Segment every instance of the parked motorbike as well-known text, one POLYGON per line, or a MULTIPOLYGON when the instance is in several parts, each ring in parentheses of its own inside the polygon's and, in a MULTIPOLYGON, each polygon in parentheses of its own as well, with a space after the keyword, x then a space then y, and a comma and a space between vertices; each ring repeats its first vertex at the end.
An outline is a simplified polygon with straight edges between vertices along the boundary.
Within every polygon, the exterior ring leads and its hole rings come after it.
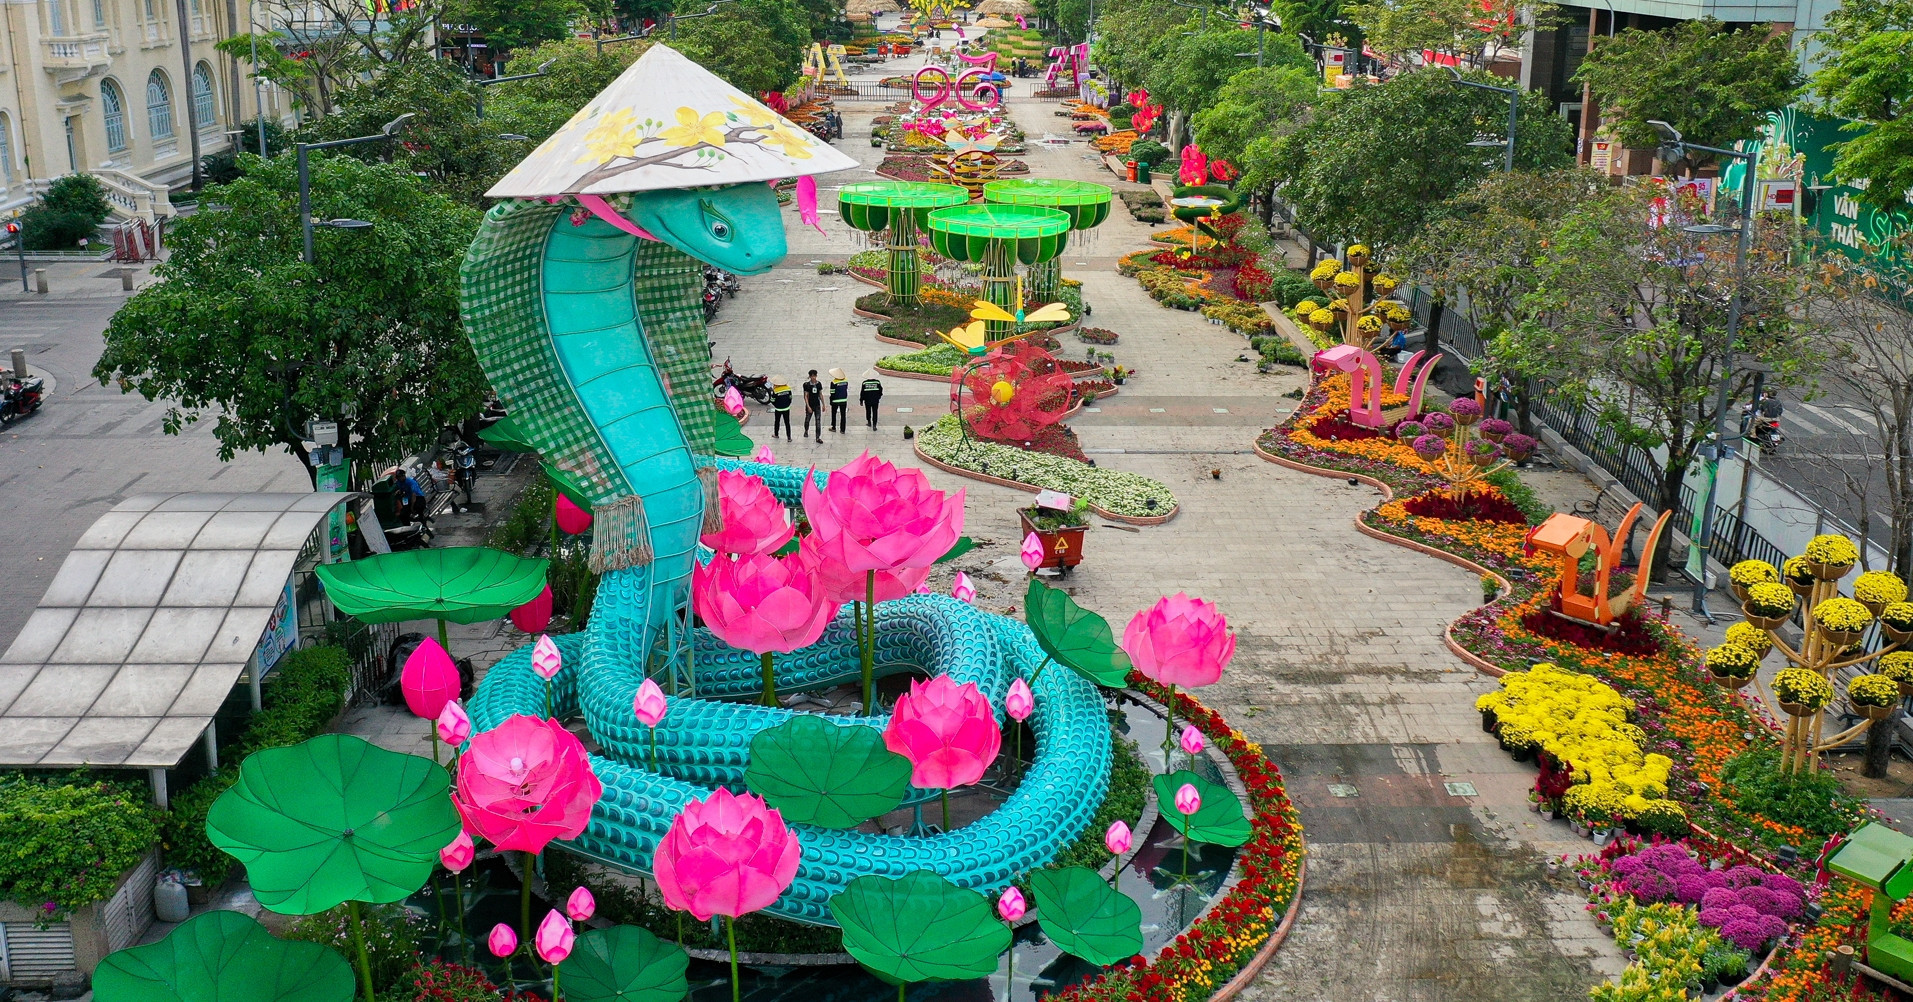
POLYGON ((730 359, 726 358, 723 364, 722 373, 713 380, 713 387, 716 394, 721 395, 726 388, 735 387, 739 392, 761 404, 769 404, 771 396, 767 375, 741 376, 734 372, 730 359))
POLYGON ((24 379, 9 376, 0 387, 0 426, 8 425, 18 418, 30 416, 38 410, 43 400, 44 392, 44 381, 40 376, 29 376, 24 379))

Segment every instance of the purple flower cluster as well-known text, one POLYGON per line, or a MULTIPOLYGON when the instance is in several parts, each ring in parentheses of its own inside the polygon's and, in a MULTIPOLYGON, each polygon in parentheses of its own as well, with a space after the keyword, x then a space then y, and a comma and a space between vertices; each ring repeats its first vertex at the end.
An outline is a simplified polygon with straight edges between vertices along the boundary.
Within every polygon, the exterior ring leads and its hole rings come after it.
POLYGON ((1481 417, 1484 413, 1482 405, 1473 398, 1463 397, 1454 400, 1450 406, 1450 412, 1456 421, 1463 424, 1470 424, 1481 417))
POLYGON ((1411 446, 1415 452, 1425 460, 1431 461, 1440 457, 1447 451, 1447 440, 1434 434, 1423 434, 1412 441, 1411 446))
POLYGON ((1454 429, 1456 423, 1453 417, 1447 414, 1439 412, 1433 412, 1423 416, 1423 424, 1427 432, 1438 435, 1446 435, 1454 429))
POLYGON ((1505 436, 1514 431, 1514 426, 1508 421, 1497 418, 1486 418, 1480 422, 1477 430, 1481 437, 1493 441, 1499 441, 1505 436))
POLYGON ((1509 457, 1517 462, 1524 460, 1534 452, 1538 444, 1534 438, 1520 433, 1512 433, 1505 436, 1502 440, 1502 448, 1509 457))
POLYGON ((1719 930, 1723 938, 1739 949, 1754 951, 1785 933, 1789 922, 1800 917, 1805 904, 1805 890, 1798 881, 1785 875, 1770 873, 1746 864, 1712 871, 1690 856, 1679 843, 1661 843, 1642 848, 1635 853, 1614 859, 1607 867, 1628 894, 1644 902, 1674 901, 1699 907, 1699 922, 1719 930))

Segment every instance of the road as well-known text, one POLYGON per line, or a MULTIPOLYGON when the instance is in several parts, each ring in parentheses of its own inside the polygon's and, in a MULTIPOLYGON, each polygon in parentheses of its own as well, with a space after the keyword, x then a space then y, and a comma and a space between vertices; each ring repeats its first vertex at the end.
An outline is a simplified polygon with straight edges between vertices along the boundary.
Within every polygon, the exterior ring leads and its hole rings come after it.
POLYGON ((229 463, 219 461, 209 421, 172 437, 160 429, 168 405, 99 385, 90 374, 102 351, 101 334, 123 298, 114 295, 73 298, 0 298, 0 352, 17 347, 26 349, 30 369, 52 376, 56 386, 42 410, 0 432, 0 494, 6 514, 0 560, 0 651, 11 643, 74 543, 99 515, 132 494, 160 491, 308 491, 311 482, 294 458, 284 454, 242 454, 229 463))

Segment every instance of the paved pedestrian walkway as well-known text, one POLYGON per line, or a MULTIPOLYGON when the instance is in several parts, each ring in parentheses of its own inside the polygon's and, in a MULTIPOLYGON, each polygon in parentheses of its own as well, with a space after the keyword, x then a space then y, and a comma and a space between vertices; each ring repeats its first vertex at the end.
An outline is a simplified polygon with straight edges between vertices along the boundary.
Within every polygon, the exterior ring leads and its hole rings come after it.
MULTIPOLYGON (((1238 655, 1223 682, 1201 694, 1282 765, 1305 825, 1312 860, 1303 912, 1291 938, 1244 999, 1409 1002, 1568 1000, 1624 965, 1618 951, 1585 914, 1574 887, 1545 877, 1544 858, 1590 845, 1525 809, 1533 767, 1513 762, 1481 729, 1471 701, 1492 687, 1448 653, 1440 640, 1444 626, 1479 602, 1479 582, 1463 570, 1355 532, 1351 520, 1377 500, 1371 489, 1275 467, 1247 453, 1256 434, 1294 404, 1282 394, 1303 385, 1299 370, 1257 375, 1242 337, 1195 314, 1162 309, 1113 269, 1113 257, 1142 246, 1149 229, 1118 206, 1089 255, 1064 252, 1064 273, 1083 280, 1094 324, 1118 331, 1117 359, 1141 373, 1117 395, 1071 423, 1098 463, 1159 478, 1179 494, 1182 512, 1167 525, 1134 531, 1099 524, 1070 586, 1077 598, 1118 625, 1162 594, 1180 589, 1218 601, 1239 632, 1238 655)), ((717 357, 732 356, 739 369, 801 377, 805 369, 841 366, 855 374, 895 347, 875 341, 872 325, 849 318, 849 304, 871 288, 840 275, 821 277, 798 266, 861 245, 827 214, 829 236, 794 236, 792 266, 748 281, 713 329, 717 357)), ((1021 589, 1015 510, 1029 495, 931 471, 939 486, 968 490, 968 529, 981 546, 931 579, 940 588, 958 568, 978 579, 983 607, 1015 612, 1021 589)), ((833 468, 867 448, 899 463, 916 462, 900 426, 926 424, 947 410, 947 390, 935 381, 887 380, 882 430, 772 446, 782 460, 833 468)), ((1027 153, 1033 175, 1114 182, 1081 144, 1027 153)), ((871 111, 846 102, 846 149, 873 167, 882 154, 864 143, 871 111)), ((1055 102, 1013 98, 1009 107, 1027 133, 1052 132, 1055 102)), ((746 428, 763 443, 767 423, 746 428)))

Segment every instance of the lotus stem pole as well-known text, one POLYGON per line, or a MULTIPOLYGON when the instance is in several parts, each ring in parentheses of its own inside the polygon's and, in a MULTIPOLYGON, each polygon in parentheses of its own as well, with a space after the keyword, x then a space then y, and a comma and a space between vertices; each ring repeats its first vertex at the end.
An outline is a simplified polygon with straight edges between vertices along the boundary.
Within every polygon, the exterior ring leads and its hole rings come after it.
POLYGON ((560 987, 560 974, 559 965, 553 963, 552 968, 553 981, 552 992, 554 1000, 562 1000, 563 996, 560 987))
POLYGON ((430 728, 430 738, 432 755, 432 759, 435 764, 440 764, 439 755, 439 744, 436 726, 434 723, 430 728))
POLYGON ((943 829, 946 833, 951 830, 948 789, 941 790, 941 797, 943 829))
POLYGON ((457 915, 461 951, 461 955, 466 965, 471 967, 472 961, 471 945, 466 930, 466 918, 462 895, 462 874, 454 873, 453 878, 455 897, 454 907, 457 915))
POLYGON ((1014 926, 1011 925, 1012 941, 1006 953, 1006 969, 1005 1002, 1009 1002, 1013 999, 1014 991, 1014 926))
POLYGON ((766 651, 760 655, 761 660, 763 689, 760 698, 760 703, 766 707, 776 707, 776 697, 774 681, 774 671, 773 652, 766 651))
POLYGON ((365 993, 366 1002, 376 1002, 369 960, 362 927, 360 904, 357 900, 348 901, 348 911, 362 986, 365 993))
POLYGON ((737 953, 735 934, 735 918, 731 916, 726 916, 726 928, 730 959, 730 967, 733 1002, 739 1002, 740 992, 737 953))
POLYGON ((1176 694, 1176 686, 1172 683, 1168 686, 1169 696, 1165 703, 1166 719, 1166 729, 1163 744, 1165 755, 1165 774, 1171 773, 1171 750, 1174 746, 1175 739, 1174 718, 1174 702, 1176 694))
POLYGON ((506 985, 504 986, 508 994, 515 991, 515 973, 511 964, 511 956, 508 955, 502 958, 505 966, 506 985))
POLYGON ((874 693, 874 620, 875 588, 875 570, 868 570, 866 574, 866 601, 861 612, 866 618, 866 624, 861 641, 861 663, 864 692, 864 711, 866 715, 873 715, 875 710, 874 693))
POLYGON ((521 884, 521 940, 528 945, 532 943, 532 934, 530 922, 531 910, 531 883, 533 872, 534 854, 526 850, 522 855, 523 870, 521 884))
POLYGON ((544 716, 549 720, 552 716, 552 710, 553 696, 552 689, 553 685, 551 679, 545 679, 545 697, 544 716))
POLYGON ((906 998, 907 982, 900 982, 898 986, 898 1002, 906 1002, 906 998))
POLYGON ((656 760, 656 728, 654 726, 649 728, 649 769, 654 772, 657 771, 656 760))

